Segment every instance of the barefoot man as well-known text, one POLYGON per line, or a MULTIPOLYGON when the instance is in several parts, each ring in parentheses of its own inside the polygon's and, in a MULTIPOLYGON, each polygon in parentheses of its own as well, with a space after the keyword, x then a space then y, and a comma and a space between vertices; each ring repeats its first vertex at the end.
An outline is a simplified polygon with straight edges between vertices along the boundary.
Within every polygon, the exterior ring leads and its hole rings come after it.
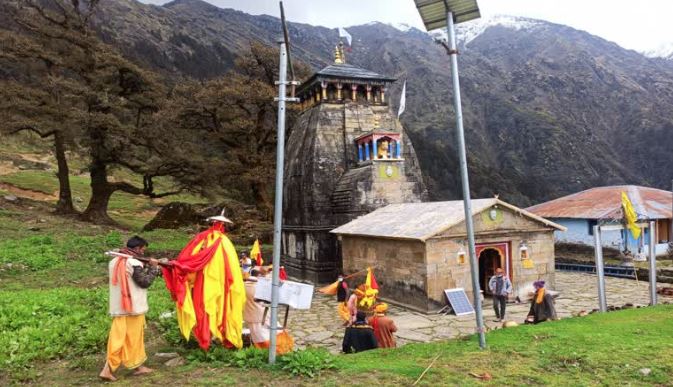
POLYGON ((118 252, 132 257, 116 256, 109 263, 110 288, 109 303, 110 314, 113 318, 108 341, 106 363, 99 376, 103 379, 111 381, 117 380, 112 373, 121 365, 129 369, 135 369, 134 375, 143 375, 153 371, 149 368, 142 365, 147 359, 144 346, 144 336, 145 314, 148 310, 147 295, 147 289, 159 273, 158 260, 150 258, 148 266, 134 257, 141 257, 148 245, 147 241, 137 236, 128 240, 127 247, 118 252))

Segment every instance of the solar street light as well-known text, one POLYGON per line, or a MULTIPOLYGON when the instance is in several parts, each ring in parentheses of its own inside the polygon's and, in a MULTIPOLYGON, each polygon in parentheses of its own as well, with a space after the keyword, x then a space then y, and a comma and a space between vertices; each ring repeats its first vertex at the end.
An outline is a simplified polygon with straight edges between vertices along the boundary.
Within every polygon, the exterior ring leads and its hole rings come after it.
POLYGON ((474 232, 474 227, 472 218, 471 203, 464 134, 457 60, 457 55, 455 31, 454 25, 481 17, 477 0, 414 0, 416 6, 425 26, 428 31, 445 27, 447 28, 448 42, 447 51, 450 57, 453 88, 453 98, 457 132, 457 136, 465 215, 466 229, 468 238, 469 258, 471 270, 472 288, 474 297, 475 313, 479 344, 482 349, 486 347, 479 278, 478 265, 476 255, 474 232))

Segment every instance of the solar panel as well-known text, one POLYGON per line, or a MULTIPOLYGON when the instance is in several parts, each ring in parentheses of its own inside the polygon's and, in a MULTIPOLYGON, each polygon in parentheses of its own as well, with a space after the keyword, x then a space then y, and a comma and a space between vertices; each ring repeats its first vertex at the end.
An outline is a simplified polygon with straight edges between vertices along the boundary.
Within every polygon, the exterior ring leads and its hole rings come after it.
POLYGON ((471 314, 475 312, 473 307, 468 298, 463 288, 456 288, 452 289, 445 289, 444 291, 447 298, 451 307, 456 315, 458 316, 471 314))

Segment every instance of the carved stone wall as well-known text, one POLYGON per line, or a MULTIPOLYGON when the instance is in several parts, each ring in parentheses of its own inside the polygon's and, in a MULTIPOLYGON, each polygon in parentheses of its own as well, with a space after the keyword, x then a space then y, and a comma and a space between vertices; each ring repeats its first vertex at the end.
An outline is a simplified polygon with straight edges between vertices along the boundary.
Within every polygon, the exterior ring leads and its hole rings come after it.
POLYGON ((303 112, 292 130, 286 145, 286 162, 285 169, 282 248, 283 262, 290 275, 296 276, 319 283, 333 281, 342 269, 340 245, 329 231, 359 216, 391 203, 413 202, 422 201, 427 195, 418 161, 412 145, 399 122, 387 106, 375 106, 362 103, 328 104, 323 103, 303 112), (402 160, 375 160, 358 164, 355 138, 375 129, 377 121, 379 129, 402 133, 402 160))

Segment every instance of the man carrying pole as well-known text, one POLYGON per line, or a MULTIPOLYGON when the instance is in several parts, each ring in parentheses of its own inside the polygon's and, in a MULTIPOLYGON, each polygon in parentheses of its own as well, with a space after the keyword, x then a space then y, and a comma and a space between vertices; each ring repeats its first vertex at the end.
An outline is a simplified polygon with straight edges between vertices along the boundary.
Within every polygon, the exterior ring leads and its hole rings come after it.
POLYGON ((147 295, 147 290, 160 272, 158 268, 160 261, 152 258, 141 258, 149 242, 140 237, 134 236, 128 240, 125 248, 116 253, 108 253, 114 257, 109 264, 109 311, 113 319, 108 340, 106 362, 103 369, 99 375, 100 378, 110 381, 116 380, 113 374, 121 364, 128 369, 136 369, 134 375, 149 374, 153 370, 143 365, 147 358, 144 345, 145 314, 148 310, 147 295))

